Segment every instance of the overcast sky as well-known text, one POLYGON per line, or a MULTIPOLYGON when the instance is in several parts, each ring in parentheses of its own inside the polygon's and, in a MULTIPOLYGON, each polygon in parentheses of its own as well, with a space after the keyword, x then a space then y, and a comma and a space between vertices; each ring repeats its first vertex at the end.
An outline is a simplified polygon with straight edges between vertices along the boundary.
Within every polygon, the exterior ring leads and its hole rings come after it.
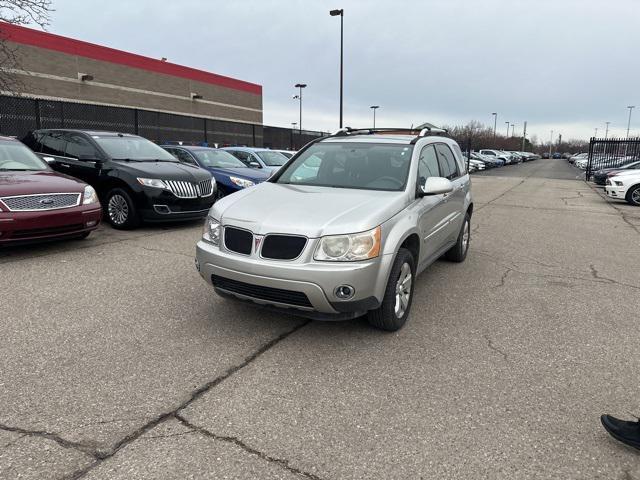
POLYGON ((640 136, 640 0, 280 0, 182 0, 169 3, 156 0, 123 1, 53 0, 55 10, 48 31, 145 55, 261 84, 264 92, 264 124, 287 126, 299 119, 294 83, 308 83, 303 95, 303 128, 335 131, 338 125, 340 17, 329 17, 329 9, 345 8, 345 126, 371 126, 372 120, 370 105, 378 105, 377 126, 408 126, 428 121, 437 124, 462 124, 474 119, 493 126, 492 112, 498 112, 498 130, 506 132, 505 121, 516 123, 516 134, 528 120, 528 134, 547 142, 552 128, 566 138, 591 136, 597 126, 603 135, 606 121, 611 122, 609 135, 626 135, 628 105, 636 105, 631 132, 640 136))

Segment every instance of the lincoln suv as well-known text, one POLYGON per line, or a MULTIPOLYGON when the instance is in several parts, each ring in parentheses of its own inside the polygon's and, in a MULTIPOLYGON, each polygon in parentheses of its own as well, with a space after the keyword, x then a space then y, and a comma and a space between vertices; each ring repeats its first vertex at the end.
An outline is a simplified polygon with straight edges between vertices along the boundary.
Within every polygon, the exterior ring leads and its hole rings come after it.
POLYGON ((55 170, 80 179, 94 187, 97 191, 105 210, 106 217, 114 228, 129 229, 136 227, 142 221, 161 221, 190 220, 204 217, 214 201, 216 184, 210 173, 200 167, 181 163, 172 155, 147 139, 135 135, 101 131, 69 130, 37 130, 28 135, 23 141, 43 158, 55 170))
POLYGON ((465 260, 470 244, 470 220, 473 209, 470 182, 459 146, 440 129, 430 128, 419 131, 390 129, 366 130, 343 129, 333 135, 310 143, 267 181, 224 198, 213 206, 206 220, 204 233, 196 248, 196 265, 202 277, 221 295, 316 319, 333 320, 348 319, 366 315, 371 324, 386 331, 402 328, 408 318, 415 289, 416 276, 442 255, 456 263, 465 260))

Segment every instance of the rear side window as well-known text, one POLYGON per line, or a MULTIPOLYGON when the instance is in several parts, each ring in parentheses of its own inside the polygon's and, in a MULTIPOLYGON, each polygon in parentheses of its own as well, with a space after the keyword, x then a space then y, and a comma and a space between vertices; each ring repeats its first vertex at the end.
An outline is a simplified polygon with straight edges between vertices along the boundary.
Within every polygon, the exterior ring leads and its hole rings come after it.
POLYGON ((447 145, 443 144, 436 144, 436 148, 438 156, 439 165, 442 177, 444 177, 450 180, 457 178, 459 175, 458 166, 452 151, 447 145))
POLYGON ((65 140, 62 132, 49 132, 51 133, 46 133, 42 136, 41 141, 42 147, 41 152, 45 154, 60 156, 64 156, 65 154, 66 141, 65 140))
POLYGON ((456 159, 460 173, 461 175, 465 175, 467 172, 467 166, 466 161, 458 144, 453 145, 453 150, 456 155, 456 159))

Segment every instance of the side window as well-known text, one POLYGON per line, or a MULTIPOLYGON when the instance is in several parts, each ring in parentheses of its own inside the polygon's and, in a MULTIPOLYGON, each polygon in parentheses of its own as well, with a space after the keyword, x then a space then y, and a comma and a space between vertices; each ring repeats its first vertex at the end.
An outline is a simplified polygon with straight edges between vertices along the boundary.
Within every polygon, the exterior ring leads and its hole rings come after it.
POLYGON ((427 178, 432 177, 439 177, 440 175, 437 156, 433 145, 427 145, 421 151, 418 162, 418 186, 423 185, 427 178))
POLYGON ((43 135, 41 140, 42 144, 42 148, 41 152, 50 155, 65 156, 65 141, 61 132, 51 132, 43 135))
POLYGON ((172 149, 171 153, 181 162, 193 165, 197 165, 196 161, 193 158, 189 153, 183 150, 179 149, 172 149))
POLYGON ((447 145, 443 144, 437 144, 436 149, 438 153, 438 159, 441 172, 442 176, 451 180, 456 179, 459 175, 458 167, 454 156, 452 151, 447 145))
POLYGON ((467 164, 466 157, 463 155, 459 145, 455 144, 453 147, 453 149, 460 173, 461 175, 465 175, 467 172, 467 164))
POLYGON ((237 151, 231 150, 230 153, 240 160, 246 165, 248 166, 250 161, 249 159, 250 155, 249 153, 242 151, 237 151))
POLYGON ((64 137, 67 141, 66 148, 66 156, 73 158, 79 159, 83 157, 86 158, 99 158, 96 150, 87 139, 80 135, 75 134, 71 134, 64 137))

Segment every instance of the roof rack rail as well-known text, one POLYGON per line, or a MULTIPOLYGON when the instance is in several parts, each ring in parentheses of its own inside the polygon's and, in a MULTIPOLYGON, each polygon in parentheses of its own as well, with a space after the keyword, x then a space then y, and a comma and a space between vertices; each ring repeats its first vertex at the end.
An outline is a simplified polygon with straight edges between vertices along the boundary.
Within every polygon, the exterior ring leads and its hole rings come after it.
POLYGON ((428 123, 425 123, 417 127, 405 128, 407 127, 395 128, 357 128, 345 127, 340 129, 329 137, 340 137, 352 135, 371 135, 379 133, 395 134, 400 135, 417 135, 411 142, 411 144, 415 144, 419 139, 428 135, 439 135, 448 134, 447 130, 428 123))

